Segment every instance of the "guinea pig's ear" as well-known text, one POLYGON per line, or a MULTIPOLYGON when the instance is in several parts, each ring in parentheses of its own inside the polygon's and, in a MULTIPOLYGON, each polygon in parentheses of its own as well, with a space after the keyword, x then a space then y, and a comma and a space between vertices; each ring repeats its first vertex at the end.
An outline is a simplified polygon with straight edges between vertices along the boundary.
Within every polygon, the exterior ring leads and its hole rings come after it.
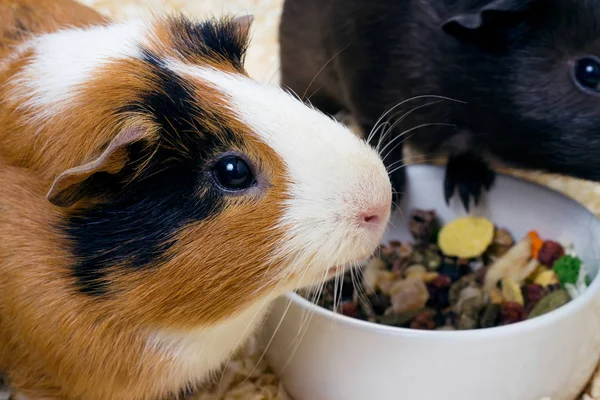
POLYGON ((249 39, 250 33, 254 19, 254 15, 245 15, 241 16, 235 17, 231 20, 231 24, 236 27, 238 36, 243 42, 247 42, 249 39))
POLYGON ((124 130, 115 138, 110 143, 101 155, 97 158, 85 164, 67 170, 60 174, 55 180, 47 195, 47 199, 53 204, 60 207, 69 207, 86 197, 93 194, 89 191, 94 189, 90 183, 91 178, 97 173, 115 174, 121 171, 125 166, 129 160, 129 151, 128 147, 132 144, 146 138, 146 130, 139 128, 129 128, 124 130))
POLYGON ((533 0, 488 0, 484 1, 466 0, 458 1, 454 9, 450 11, 451 16, 442 23, 442 29, 447 33, 461 40, 477 39, 482 40, 482 34, 489 33, 508 28, 519 22, 523 12, 528 10, 533 0))

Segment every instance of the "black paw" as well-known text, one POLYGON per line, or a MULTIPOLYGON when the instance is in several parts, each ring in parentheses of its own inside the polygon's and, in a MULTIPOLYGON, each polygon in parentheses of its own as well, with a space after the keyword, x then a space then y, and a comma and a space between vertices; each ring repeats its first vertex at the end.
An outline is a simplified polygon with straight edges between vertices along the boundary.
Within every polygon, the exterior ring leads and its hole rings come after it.
POLYGON ((490 168, 488 164, 480 157, 471 153, 462 153, 464 154, 450 156, 446 169, 444 185, 444 194, 447 205, 457 189, 461 200, 467 212, 469 211, 471 198, 474 200, 474 204, 478 206, 483 190, 488 191, 493 185, 495 178, 495 174, 490 168))

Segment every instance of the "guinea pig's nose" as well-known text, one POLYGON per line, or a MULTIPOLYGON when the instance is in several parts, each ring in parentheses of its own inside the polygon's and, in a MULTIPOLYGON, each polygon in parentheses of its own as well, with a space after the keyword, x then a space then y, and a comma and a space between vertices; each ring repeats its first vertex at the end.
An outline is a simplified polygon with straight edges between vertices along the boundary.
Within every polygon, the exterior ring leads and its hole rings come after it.
POLYGON ((382 228, 382 225, 386 224, 389 217, 391 205, 386 203, 387 204, 381 204, 371 207, 359 213, 359 223, 362 227, 373 230, 378 230, 382 228))

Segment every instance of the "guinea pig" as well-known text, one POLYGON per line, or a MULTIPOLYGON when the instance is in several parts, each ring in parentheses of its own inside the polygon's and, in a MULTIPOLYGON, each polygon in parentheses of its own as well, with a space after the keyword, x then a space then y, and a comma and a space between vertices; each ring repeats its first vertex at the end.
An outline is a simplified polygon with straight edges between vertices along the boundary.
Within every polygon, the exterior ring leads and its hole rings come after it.
MULTIPOLYGON (((466 208, 494 184, 494 174, 488 165, 495 164, 562 174, 596 181, 600 180, 600 76, 600 2, 593 0, 382 0, 286 0, 280 25, 281 83, 328 114, 349 113, 366 134, 372 133, 372 144, 378 144, 396 191, 401 191, 404 183, 404 170, 398 166, 402 157, 402 141, 427 155, 449 154, 443 191, 448 202, 457 190, 466 208), (390 109, 402 116, 389 121, 395 129, 377 122, 390 109)), ((395 113, 390 111, 381 121, 385 122, 395 113)))
POLYGON ((251 16, 198 21, 178 16, 159 17, 145 22, 111 22, 94 11, 70 1, 22 0, 0 2, 0 291, 0 369, 20 400, 159 400, 202 386, 260 324, 272 300, 288 291, 319 284, 368 257, 376 250, 389 219, 392 195, 390 181, 378 153, 342 125, 306 105, 276 85, 263 85, 249 78, 242 64, 251 26, 251 16))

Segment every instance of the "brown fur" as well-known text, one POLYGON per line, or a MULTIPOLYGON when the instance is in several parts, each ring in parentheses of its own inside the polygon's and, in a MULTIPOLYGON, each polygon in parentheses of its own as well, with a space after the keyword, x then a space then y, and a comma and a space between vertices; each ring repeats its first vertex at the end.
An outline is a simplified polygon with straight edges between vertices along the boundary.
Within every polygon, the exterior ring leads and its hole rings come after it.
MULTIPOLYGON (((93 207, 94 203, 82 202, 73 209, 55 207, 45 198, 53 183, 62 173, 97 159, 121 131, 131 128, 140 129, 149 146, 156 145, 157 129, 153 122, 138 116, 116 117, 112 110, 128 103, 152 83, 140 61, 128 60, 114 63, 82 89, 73 108, 56 118, 40 121, 30 120, 37 110, 18 110, 17 105, 0 105, 0 306, 0 370, 6 372, 11 384, 19 393, 36 399, 135 400, 157 399, 180 391, 188 382, 164 379, 173 361, 159 349, 146 346, 149 334, 164 328, 183 330, 207 326, 225 320, 271 289, 273 279, 287 261, 264 259, 283 238, 284 229, 272 229, 283 213, 287 184, 282 160, 226 109, 227 99, 211 87, 201 82, 192 82, 196 102, 215 112, 214 126, 206 125, 203 134, 218 134, 222 125, 243 137, 243 151, 262 171, 268 186, 259 199, 229 197, 225 211, 207 220, 191 224, 176 232, 176 245, 170 248, 165 261, 149 270, 131 271, 114 264, 108 278, 115 292, 101 300, 77 292, 70 270, 76 260, 59 226, 78 207, 93 207)), ((49 32, 67 25, 105 24, 104 18, 87 8, 70 1, 24 1, 0 1, 0 25, 4 30, 0 45, 0 56, 6 57, 13 47, 30 33, 49 32)), ((0 76, 0 97, 5 101, 12 76, 27 63, 28 52, 12 59, 0 76)), ((210 64, 232 72, 243 73, 237 66, 212 60, 210 64)), ((106 168, 119 168, 128 160, 112 157, 106 168)), ((161 41, 169 43, 166 31, 159 35, 161 41)))

